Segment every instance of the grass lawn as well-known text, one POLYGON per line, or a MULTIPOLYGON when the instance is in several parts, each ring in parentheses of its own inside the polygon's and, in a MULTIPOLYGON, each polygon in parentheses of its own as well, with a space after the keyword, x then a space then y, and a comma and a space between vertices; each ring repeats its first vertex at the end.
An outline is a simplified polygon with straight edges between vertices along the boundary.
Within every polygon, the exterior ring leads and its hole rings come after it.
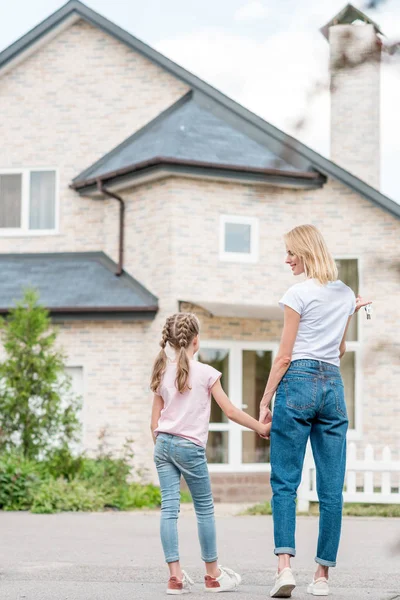
MULTIPOLYGON (((400 517, 400 505, 390 504, 372 504, 350 503, 344 503, 343 516, 349 516, 372 517, 400 517)), ((266 502, 251 507, 241 514, 245 515, 271 515, 272 513, 270 503, 266 502)), ((317 502, 311 502, 309 513, 300 513, 298 514, 313 516, 318 516, 319 512, 319 506, 317 502)))

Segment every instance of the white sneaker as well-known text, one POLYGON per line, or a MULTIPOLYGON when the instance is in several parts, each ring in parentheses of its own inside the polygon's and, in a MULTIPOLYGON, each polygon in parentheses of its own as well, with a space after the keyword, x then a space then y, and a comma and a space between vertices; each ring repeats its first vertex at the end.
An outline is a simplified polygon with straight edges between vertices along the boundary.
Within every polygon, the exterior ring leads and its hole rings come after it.
POLYGON ((182 571, 183 575, 182 581, 180 581, 175 577, 170 577, 169 582, 168 580, 167 594, 174 595, 179 595, 189 593, 191 592, 191 588, 194 583, 192 579, 188 575, 185 571, 182 571))
POLYGON ((329 593, 329 588, 328 581, 325 577, 321 577, 316 580, 313 580, 311 584, 307 587, 307 592, 313 595, 318 596, 327 596, 329 593))
POLYGON ((276 574, 275 579, 275 584, 270 592, 270 596, 274 598, 286 598, 291 597, 292 590, 296 587, 296 583, 292 571, 290 567, 285 567, 281 572, 276 574))
POLYGON ((241 583, 242 579, 240 575, 231 569, 220 566, 219 565, 220 573, 219 577, 215 578, 209 576, 205 576, 205 591, 215 593, 222 592, 235 591, 241 583))

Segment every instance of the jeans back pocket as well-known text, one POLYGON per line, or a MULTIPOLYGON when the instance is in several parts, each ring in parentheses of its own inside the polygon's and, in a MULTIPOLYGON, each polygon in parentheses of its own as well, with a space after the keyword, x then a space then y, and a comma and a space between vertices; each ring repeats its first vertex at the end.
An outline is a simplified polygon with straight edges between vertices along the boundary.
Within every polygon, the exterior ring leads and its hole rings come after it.
POLYGON ((291 376, 283 379, 283 383, 286 397, 286 405, 291 408, 299 410, 304 410, 315 407, 317 392, 317 378, 301 376, 291 376))

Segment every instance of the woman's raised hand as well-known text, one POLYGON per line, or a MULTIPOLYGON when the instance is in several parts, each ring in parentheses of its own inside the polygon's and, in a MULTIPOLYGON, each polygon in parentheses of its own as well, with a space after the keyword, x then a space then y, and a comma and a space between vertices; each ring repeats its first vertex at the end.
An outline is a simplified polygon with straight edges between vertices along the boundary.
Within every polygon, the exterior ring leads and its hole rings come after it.
POLYGON ((372 301, 368 301, 363 299, 360 295, 357 295, 356 300, 356 305, 355 312, 358 312, 361 308, 366 306, 372 304, 372 301))

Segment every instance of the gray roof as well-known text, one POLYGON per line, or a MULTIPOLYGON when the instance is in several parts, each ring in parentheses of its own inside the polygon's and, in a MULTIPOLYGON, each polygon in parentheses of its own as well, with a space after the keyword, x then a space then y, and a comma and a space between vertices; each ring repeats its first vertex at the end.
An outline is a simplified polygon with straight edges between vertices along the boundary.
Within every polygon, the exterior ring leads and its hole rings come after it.
POLYGON ((0 254, 0 312, 7 312, 22 296, 25 288, 34 288, 39 292, 40 302, 54 314, 78 318, 79 315, 89 318, 128 318, 140 320, 153 318, 158 308, 157 298, 125 272, 120 276, 115 276, 116 264, 102 252, 87 253, 25 254, 0 254))
POLYGON ((93 183, 98 178, 104 179, 147 165, 156 158, 161 162, 175 162, 181 164, 197 164, 244 170, 274 172, 290 176, 318 179, 318 173, 306 173, 285 161, 267 147, 254 139, 204 106, 190 92, 175 104, 75 178, 73 184, 77 187, 80 182, 93 183))
POLYGON ((299 141, 280 130, 256 115, 208 84, 88 7, 78 0, 71 0, 62 7, 17 41, 0 53, 0 69, 5 66, 67 19, 74 17, 78 17, 101 29, 185 83, 199 96, 203 96, 212 108, 224 114, 224 120, 235 121, 235 126, 285 160, 305 172, 314 170, 326 177, 332 177, 378 206, 399 218, 400 214, 400 205, 395 202, 365 182, 328 159, 322 156, 299 141))

